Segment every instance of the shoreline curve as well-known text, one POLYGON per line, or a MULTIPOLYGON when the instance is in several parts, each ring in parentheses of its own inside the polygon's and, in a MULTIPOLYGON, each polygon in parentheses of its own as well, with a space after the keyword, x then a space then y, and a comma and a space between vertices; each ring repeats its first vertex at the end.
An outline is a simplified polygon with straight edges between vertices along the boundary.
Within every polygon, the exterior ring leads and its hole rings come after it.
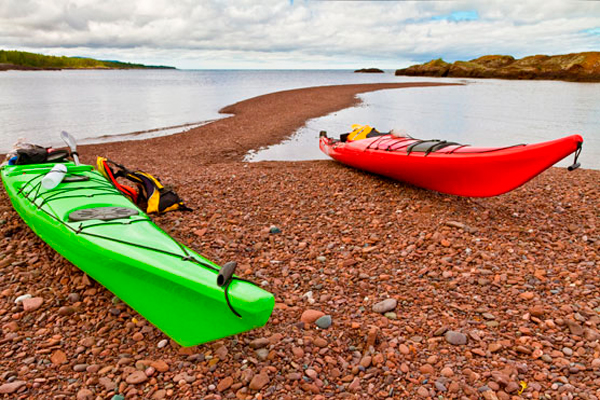
POLYGON ((124 163, 144 168, 149 166, 163 168, 171 165, 174 159, 184 159, 194 165, 202 165, 243 161, 244 156, 251 150, 278 143, 290 136, 310 119, 326 115, 336 111, 350 107, 360 102, 358 94, 380 90, 440 86, 450 86, 463 85, 459 83, 417 82, 413 83, 385 83, 338 85, 311 87, 275 92, 240 101, 222 108, 219 112, 223 114, 231 114, 231 117, 219 119, 206 125, 171 135, 134 141, 120 141, 86 145, 81 146, 81 153, 85 162, 93 163, 98 155, 113 157, 124 163), (148 156, 153 160, 149 165, 148 156))

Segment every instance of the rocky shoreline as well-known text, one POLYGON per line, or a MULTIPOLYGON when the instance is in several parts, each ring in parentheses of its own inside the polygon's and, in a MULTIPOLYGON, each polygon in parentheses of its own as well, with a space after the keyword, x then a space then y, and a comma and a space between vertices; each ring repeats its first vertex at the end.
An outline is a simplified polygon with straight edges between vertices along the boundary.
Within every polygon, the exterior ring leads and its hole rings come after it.
POLYGON ((0 71, 16 70, 33 71, 53 71, 67 69, 175 69, 174 67, 153 65, 147 65, 117 61, 99 60, 83 57, 78 57, 52 56, 15 50, 4 50, 0 49, 0 71))
POLYGON ((439 58, 420 65, 414 65, 407 68, 396 70, 395 75, 448 77, 463 78, 489 78, 527 80, 562 80, 580 82, 600 82, 600 52, 587 52, 553 56, 539 55, 526 57, 519 59, 506 55, 487 55, 468 61, 457 61, 453 63, 448 63, 439 58))
POLYGON ((23 71, 34 71, 47 70, 58 71, 62 69, 58 68, 38 68, 29 66, 19 65, 4 63, 0 63, 0 71, 18 70, 23 71))
POLYGON ((600 301, 598 285, 600 171, 553 168, 511 193, 488 199, 467 199, 426 191, 339 165, 332 161, 242 163, 246 151, 274 143, 291 134, 307 120, 354 104, 358 92, 415 86, 410 84, 376 84, 312 88, 274 93, 237 103, 222 110, 233 116, 181 134, 142 141, 83 146, 80 150, 85 162, 93 162, 96 155, 105 155, 130 166, 147 170, 173 186, 195 212, 167 214, 153 219, 175 238, 218 263, 238 260, 240 275, 262 285, 276 296, 275 312, 264 328, 193 348, 180 347, 42 242, 15 213, 4 191, 0 195, 0 230, 3 239, 0 254, 0 347, 5 360, 0 367, 0 393, 7 399, 51 398, 108 399, 398 398, 596 398, 600 396, 600 301))
MULTIPOLYGON (((9 71, 13 70, 22 71, 52 71, 75 70, 107 70, 120 69, 124 70, 131 69, 141 69, 139 68, 121 68, 99 67, 82 67, 78 68, 58 67, 35 67, 31 66, 0 63, 0 71, 9 71)), ((170 67, 146 67, 143 69, 175 69, 170 67)))

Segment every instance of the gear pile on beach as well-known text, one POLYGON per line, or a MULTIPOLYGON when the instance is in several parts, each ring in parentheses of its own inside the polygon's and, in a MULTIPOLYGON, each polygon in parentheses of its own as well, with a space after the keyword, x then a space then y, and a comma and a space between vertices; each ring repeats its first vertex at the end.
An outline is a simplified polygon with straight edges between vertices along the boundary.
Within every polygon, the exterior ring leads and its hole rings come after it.
POLYGON ((178 241, 218 263, 238 260, 236 273, 275 294, 276 307, 266 327, 196 347, 182 348, 41 241, 16 214, 4 190, 0 194, 0 346, 4 361, 0 367, 0 395, 12 399, 47 398, 81 399, 370 398, 595 398, 600 397, 600 277, 598 270, 600 247, 600 171, 580 169, 565 178, 563 170, 552 168, 515 191, 494 198, 474 199, 439 194, 348 168, 331 161, 242 163, 246 151, 284 139, 307 120, 353 104, 356 93, 399 85, 353 85, 282 92, 244 101, 225 109, 236 115, 173 137, 83 147, 79 150, 85 162, 91 163, 100 154, 143 169, 161 171, 194 212, 157 215, 153 220, 178 241), (149 162, 143 154, 157 154, 149 162))

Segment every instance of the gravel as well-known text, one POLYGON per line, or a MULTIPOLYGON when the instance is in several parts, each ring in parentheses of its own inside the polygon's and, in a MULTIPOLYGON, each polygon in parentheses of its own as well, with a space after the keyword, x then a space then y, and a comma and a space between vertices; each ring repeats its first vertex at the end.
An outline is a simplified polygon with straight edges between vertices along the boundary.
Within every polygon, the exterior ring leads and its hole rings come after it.
POLYGON ((158 176, 173 187, 195 211, 154 216, 155 222, 173 237, 216 262, 237 261, 240 277, 258 282, 267 281, 276 299, 275 309, 266 327, 192 348, 181 348, 129 307, 77 269, 41 241, 16 215, 3 191, 0 198, 0 298, 0 348, 4 360, 0 368, 0 392, 11 398, 200 398, 342 398, 414 398, 418 396, 509 398, 521 390, 520 381, 528 384, 521 396, 529 398, 600 397, 600 298, 598 294, 600 171, 580 169, 568 174, 565 169, 552 168, 513 192, 490 199, 471 199, 438 194, 345 167, 331 161, 242 163, 241 158, 247 150, 279 141, 309 119, 353 104, 355 93, 384 87, 372 85, 365 87, 315 88, 263 96, 226 108, 237 115, 176 136, 139 142, 81 146, 82 159, 89 163, 99 154, 158 176), (396 299, 393 319, 372 311, 373 304, 386 299, 396 299), (27 312, 14 298, 27 293, 37 299, 27 312), (450 331, 464 335, 464 343, 455 346, 447 341, 450 331), (327 315, 336 323, 321 330, 314 322, 327 315), (314 304, 301 296, 310 291, 314 304), (274 224, 281 233, 269 233, 274 224))

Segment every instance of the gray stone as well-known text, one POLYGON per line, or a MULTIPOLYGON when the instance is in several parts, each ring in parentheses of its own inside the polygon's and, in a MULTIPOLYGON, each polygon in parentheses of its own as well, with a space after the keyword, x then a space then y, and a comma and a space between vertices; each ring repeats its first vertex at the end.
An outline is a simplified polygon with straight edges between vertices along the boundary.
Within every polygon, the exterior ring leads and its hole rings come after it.
POLYGON ((397 318, 397 314, 394 312, 386 312, 384 315, 385 317, 389 319, 396 320, 397 318))
POLYGON ((571 356, 573 355, 573 351, 572 349, 568 347, 564 347, 562 350, 563 353, 567 356, 571 356))
POLYGON ((397 305, 397 300, 392 298, 390 298, 382 301, 373 305, 372 309, 374 312, 383 314, 389 311, 390 311, 394 310, 397 305))
POLYGON ((460 332, 454 331, 447 331, 444 336, 447 342, 453 345, 465 345, 467 342, 467 336, 464 334, 460 332))
POLYGON ((118 316, 121 312, 122 311, 118 308, 110 308, 109 311, 112 315, 118 316))
POLYGON ((326 329, 330 327, 332 323, 332 317, 329 315, 325 315, 316 320, 315 323, 318 327, 322 329, 326 329))
POLYGON ((411 336, 410 339, 412 341, 415 343, 421 343, 423 341, 423 337, 418 335, 413 335, 415 336, 411 336))
POLYGON ((541 357, 542 360, 548 363, 552 363, 553 361, 552 357, 551 356, 547 354, 543 354, 541 357))
POLYGON ((265 361, 267 358, 269 354, 269 350, 265 348, 261 348, 255 351, 255 352, 257 356, 261 361, 265 361))
POLYGON ((87 364, 76 364, 73 368, 74 371, 77 372, 81 372, 85 371, 88 366, 90 365, 87 364))
POLYGON ((80 295, 77 293, 70 293, 67 297, 67 298, 71 303, 75 303, 79 301, 80 299, 80 295))

